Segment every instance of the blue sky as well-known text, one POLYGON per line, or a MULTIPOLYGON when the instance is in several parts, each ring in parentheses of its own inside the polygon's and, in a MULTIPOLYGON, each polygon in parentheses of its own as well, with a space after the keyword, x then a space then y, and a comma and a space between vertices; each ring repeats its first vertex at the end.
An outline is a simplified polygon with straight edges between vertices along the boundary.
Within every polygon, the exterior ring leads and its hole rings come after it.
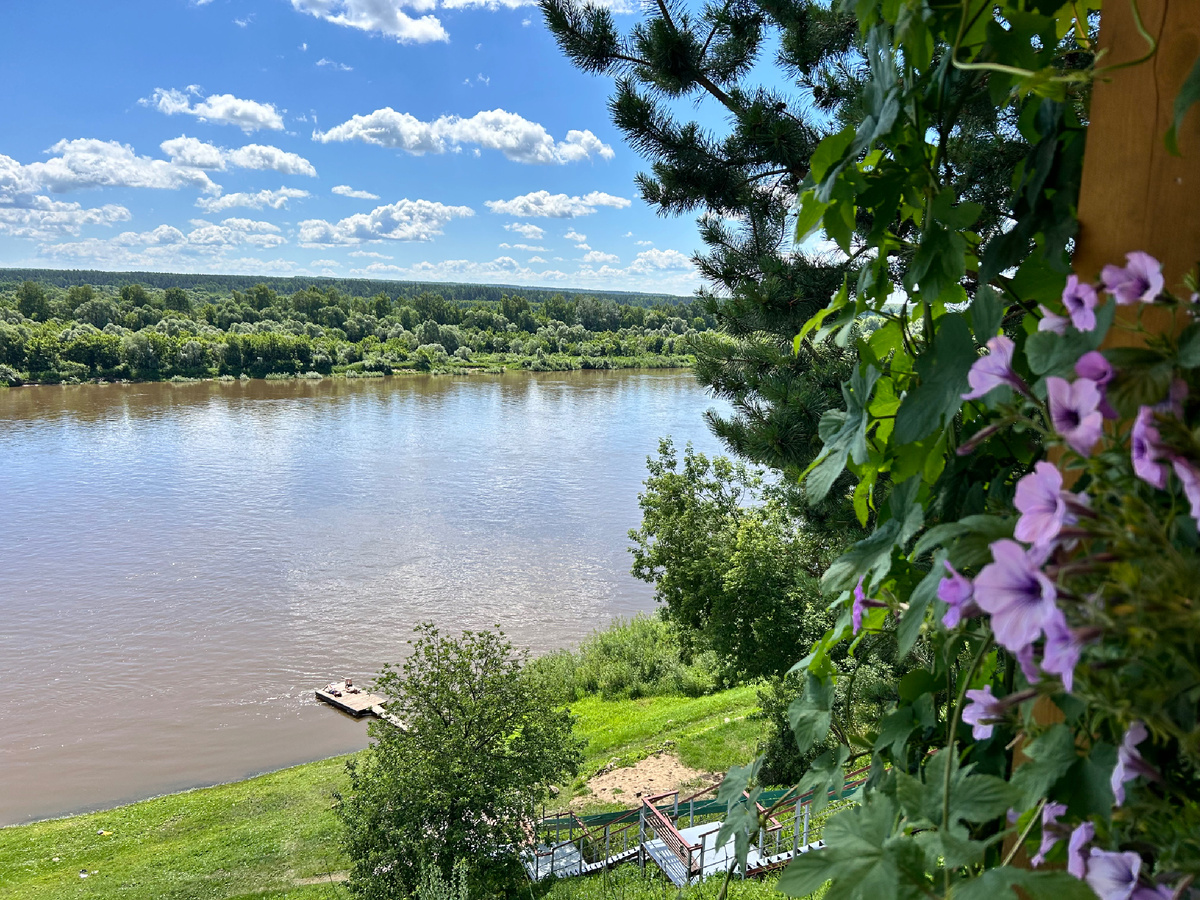
MULTIPOLYGON (((5 52, 0 61, 0 266, 354 276, 690 293, 699 282, 688 259, 698 244, 693 218, 661 219, 637 197, 632 177, 647 165, 621 142, 604 106, 612 83, 577 71, 562 57, 535 7, 522 0, 129 0, 115 4, 75 2, 7 4, 5 52)), ((616 0, 618 25, 626 29, 634 20, 633 7, 616 0)))

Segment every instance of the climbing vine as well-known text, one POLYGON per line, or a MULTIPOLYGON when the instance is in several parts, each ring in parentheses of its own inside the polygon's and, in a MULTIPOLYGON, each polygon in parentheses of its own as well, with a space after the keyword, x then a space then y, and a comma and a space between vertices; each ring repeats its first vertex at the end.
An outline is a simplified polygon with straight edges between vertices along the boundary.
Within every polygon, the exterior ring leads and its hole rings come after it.
MULTIPOLYGON (((873 768, 859 804, 828 823, 825 848, 798 855, 780 877, 780 890, 801 897, 828 883, 826 898, 989 897, 1121 899, 1188 896, 1200 868, 1200 511, 1200 306, 1166 290, 1159 262, 1138 248, 1100 273, 1070 270, 1090 86, 1107 64, 1094 42, 1098 14, 1088 4, 1038 0, 855 0, 869 78, 861 120, 819 144, 797 205, 797 241, 819 232, 862 266, 795 340, 857 345, 859 365, 844 389, 845 407, 821 419, 822 451, 803 476, 809 498, 823 500, 847 469, 857 480, 846 500, 871 533, 831 565, 822 582, 841 618, 797 666, 807 685, 790 714, 801 751, 832 740, 794 792, 838 790, 847 764, 869 759, 873 768), (1031 149, 1014 176, 1011 219, 985 238, 974 230, 982 209, 957 191, 948 147, 961 136, 961 99, 982 86, 1006 108, 1031 149), (830 737, 838 644, 866 654, 883 640, 916 665, 898 684, 887 715, 867 731, 830 737), (1165 331, 1142 328, 1143 310, 1161 307, 1174 323, 1165 331), (865 333, 864 313, 883 323, 865 333)), ((751 830, 755 766, 729 773, 727 834, 751 830)), ((1157 50, 1133 11, 1146 45, 1145 61, 1157 50)))

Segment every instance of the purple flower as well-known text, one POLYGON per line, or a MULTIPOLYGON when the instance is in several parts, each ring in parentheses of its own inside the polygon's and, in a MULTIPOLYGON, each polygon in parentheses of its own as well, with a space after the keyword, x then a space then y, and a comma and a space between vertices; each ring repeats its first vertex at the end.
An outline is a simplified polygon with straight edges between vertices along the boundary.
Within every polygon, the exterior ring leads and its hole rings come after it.
POLYGON ((854 596, 852 611, 853 633, 856 634, 861 630, 863 616, 866 608, 865 597, 863 586, 863 580, 861 577, 853 592, 854 596))
POLYGON ((1132 900, 1172 900, 1175 896, 1175 892, 1172 888, 1165 884, 1160 884, 1152 887, 1146 886, 1140 886, 1135 889, 1132 895, 1132 900))
POLYGON ((1093 822, 1085 821, 1078 826, 1072 831, 1068 845, 1068 870, 1070 874, 1079 879, 1083 879, 1086 873, 1087 864, 1083 849, 1094 839, 1095 829, 1093 822))
POLYGON ((1069 627, 1060 610, 1057 615, 1050 618, 1047 622, 1045 628, 1046 639, 1041 666, 1045 672, 1060 675, 1065 689, 1070 693, 1073 689, 1073 674, 1082 653, 1082 646, 1069 627))
POLYGON ((1095 330, 1096 325, 1095 309, 1098 303, 1098 297, 1095 289, 1092 285, 1085 283, 1080 283, 1077 276, 1073 274, 1068 279, 1066 287, 1062 295, 1062 300, 1072 322, 1076 329, 1082 332, 1095 330))
POLYGON ((1138 302, 1151 303, 1162 291, 1165 283, 1159 262, 1144 252, 1136 251, 1126 255, 1127 264, 1124 268, 1111 265, 1103 267, 1101 277, 1105 290, 1114 295, 1119 305, 1130 305, 1138 302))
POLYGON ((1190 505, 1190 514, 1200 525, 1200 468, 1190 461, 1182 457, 1175 457, 1172 461, 1172 466, 1177 476, 1181 482, 1190 505))
POLYGON ((1040 672, 1035 655, 1035 649, 1034 644, 1030 643, 1016 653, 1017 660, 1024 676, 1030 684, 1037 684, 1040 680, 1040 672))
POLYGON ((1084 456, 1088 456, 1102 435, 1103 416, 1099 409, 1101 397, 1097 384, 1089 379, 1079 377, 1073 384, 1059 377, 1046 378, 1047 394, 1052 425, 1074 450, 1084 456))
POLYGON ((962 399, 968 400, 978 399, 997 387, 1008 386, 1027 393, 1028 389, 1024 382, 1012 369, 1012 362, 1015 345, 1011 339, 1001 335, 991 338, 987 343, 989 354, 980 358, 973 363, 968 374, 968 381, 972 391, 962 395, 962 399))
POLYGON ((1022 477, 1017 483, 1015 495, 1015 506, 1022 514, 1016 525, 1014 536, 1019 540, 1040 547, 1048 547, 1052 545, 1064 524, 1075 524, 1078 518, 1069 512, 1067 502, 1071 500, 1083 502, 1077 495, 1062 490, 1062 476, 1058 469, 1050 463, 1042 461, 1036 464, 1033 471, 1022 477))
POLYGON ((1056 314, 1043 305, 1039 304, 1039 307, 1042 317, 1038 322, 1037 331, 1049 331, 1061 335, 1065 335, 1067 326, 1070 322, 1070 319, 1056 314))
POLYGON ((1101 395, 1101 402, 1099 408, 1104 418, 1113 419, 1118 418, 1118 414, 1108 401, 1106 397, 1106 388, 1114 376, 1114 371, 1111 365, 1099 351, 1089 351, 1077 361, 1074 368, 1077 376, 1088 379, 1096 383, 1101 395))
POLYGON ((1092 847, 1087 865, 1086 881, 1101 900, 1130 900, 1136 887, 1142 861, 1139 855, 1134 852, 1121 853, 1105 851, 1092 847))
POLYGON ((956 628, 962 619, 979 615, 982 611, 973 600, 974 589, 971 581, 956 571, 949 562, 945 560, 944 565, 949 575, 938 584, 937 597, 949 606, 942 620, 945 628, 956 628))
POLYGON ((987 685, 981 690, 967 690, 966 697, 971 701, 963 710, 961 715, 963 722, 972 725, 972 735, 977 740, 983 740, 991 737, 994 727, 992 720, 1001 719, 1004 715, 1004 707, 1001 701, 993 696, 991 686, 987 685))
POLYGON ((1118 760, 1112 773, 1110 784, 1118 807, 1123 805, 1126 797, 1125 783, 1133 780, 1140 775, 1150 774, 1153 770, 1145 763, 1136 747, 1149 736, 1145 726, 1141 721, 1135 721, 1128 728, 1118 749, 1118 760))
POLYGON ((1160 442, 1160 434, 1154 423, 1155 409, 1143 405, 1139 410, 1132 429, 1131 440, 1131 448, 1133 467, 1136 475, 1151 485, 1161 490, 1166 486, 1168 471, 1165 460, 1166 452, 1160 442))
POLYGON ((1044 805, 1041 816, 1042 832, 1042 837, 1038 852, 1031 860, 1031 866, 1035 868, 1045 862, 1046 855, 1058 842, 1062 838, 1064 830, 1057 822, 1058 818, 1067 811, 1066 805, 1054 802, 1049 802, 1044 805))
POLYGON ((992 625, 997 641, 1015 654, 1039 638, 1046 623, 1057 611, 1055 585, 1039 570, 1044 557, 1036 551, 1028 552, 1014 540, 1002 539, 991 544, 993 562, 984 567, 975 581, 975 602, 992 617, 992 625))

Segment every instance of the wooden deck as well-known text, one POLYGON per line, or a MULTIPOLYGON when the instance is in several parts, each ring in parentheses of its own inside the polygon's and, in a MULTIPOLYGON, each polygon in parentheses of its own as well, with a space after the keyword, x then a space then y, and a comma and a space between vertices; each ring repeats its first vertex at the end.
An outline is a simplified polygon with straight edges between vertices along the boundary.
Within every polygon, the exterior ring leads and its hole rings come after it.
POLYGON ((315 697, 356 718, 369 715, 383 716, 382 704, 386 701, 384 697, 364 691, 357 693, 350 693, 343 687, 339 687, 340 696, 336 696, 331 692, 324 689, 315 690, 315 697))

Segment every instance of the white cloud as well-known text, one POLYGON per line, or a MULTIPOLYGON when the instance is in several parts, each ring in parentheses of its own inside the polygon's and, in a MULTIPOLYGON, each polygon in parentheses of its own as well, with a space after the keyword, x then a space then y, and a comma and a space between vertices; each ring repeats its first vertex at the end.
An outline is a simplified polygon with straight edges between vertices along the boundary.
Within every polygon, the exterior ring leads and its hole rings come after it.
POLYGON ((514 222, 504 226, 505 230, 511 231, 517 233, 526 238, 532 240, 540 240, 544 237, 545 233, 544 229, 531 223, 524 223, 514 222))
POLYGON ((651 290, 685 294, 694 290, 699 284, 699 278, 689 258, 679 251, 654 251, 641 252, 630 265, 622 269, 605 264, 597 268, 585 265, 575 271, 530 268, 534 264, 545 264, 542 258, 534 257, 524 266, 508 255, 482 262, 461 259, 436 262, 421 262, 408 266, 374 263, 360 269, 353 270, 348 274, 365 277, 387 277, 412 280, 518 284, 536 286, 605 287, 611 289, 651 290))
POLYGON ((165 224, 146 232, 125 232, 108 239, 92 239, 43 245, 39 252, 45 257, 76 262, 92 262, 108 268, 119 267, 169 268, 173 266, 189 268, 195 265, 219 265, 230 268, 279 268, 282 261, 246 259, 231 260, 225 255, 230 251, 271 250, 287 242, 274 224, 247 219, 229 218, 218 224, 198 219, 189 233, 165 224))
POLYGON ((286 208, 289 201, 310 196, 309 191, 282 187, 274 191, 265 189, 254 193, 233 193, 218 197, 198 199, 196 205, 208 212, 217 212, 236 207, 245 207, 257 209, 269 208, 276 209, 286 208))
POLYGON ((602 264, 615 263, 619 262, 619 257, 613 254, 605 253, 601 251, 591 250, 582 257, 581 261, 586 264, 593 264, 598 263, 602 264))
POLYGON ((388 255, 373 251, 355 250, 348 253, 349 257, 360 258, 371 258, 389 260, 391 260, 395 257, 388 255))
POLYGON ((401 241, 428 241, 441 234, 446 224, 454 218, 474 216, 474 210, 464 206, 450 206, 431 201, 404 199, 393 204, 380 206, 369 213, 356 214, 334 223, 318 219, 303 220, 299 226, 299 240, 306 245, 350 244, 387 239, 401 241))
POLYGON ((587 236, 572 228, 567 231, 564 235, 564 239, 576 242, 584 242, 587 240, 587 236))
POLYGON ((639 240, 634 243, 638 246, 653 246, 653 241, 647 240, 639 240))
POLYGON ((335 268, 341 266, 340 262, 334 260, 324 259, 319 259, 311 261, 310 266, 317 267, 335 268))
POLYGON ((299 47, 300 51, 302 52, 306 52, 308 48, 308 46, 307 42, 303 42, 299 47))
POLYGON ((522 27, 529 27, 532 23, 532 21, 529 17, 522 19, 521 24, 522 27))
POLYGON ((48 240, 68 234, 77 236, 84 225, 107 225, 131 219, 130 211, 123 206, 111 204, 96 208, 86 208, 75 202, 56 201, 44 196, 21 197, 20 205, 0 202, 0 235, 41 240, 48 240))
POLYGON ((322 67, 329 67, 337 71, 353 71, 353 67, 348 65, 331 60, 324 57, 317 61, 316 65, 322 67))
POLYGON ((592 250, 589 244, 585 242, 580 242, 575 244, 576 249, 585 250, 592 250))
POLYGON ((556 142, 542 125, 501 109, 482 111, 471 117, 443 116, 429 123, 386 106, 366 115, 355 115, 351 119, 324 132, 314 131, 312 139, 323 142, 360 140, 365 143, 404 150, 414 155, 437 154, 459 150, 464 145, 473 145, 501 151, 511 161, 539 164, 562 164, 584 160, 596 156, 610 160, 615 152, 589 131, 569 130, 564 141, 556 142))
POLYGON ((254 20, 254 14, 252 13, 242 18, 235 18, 233 21, 234 24, 242 28, 247 27, 254 20))
POLYGON ((212 194, 221 190, 205 173, 196 167, 136 155, 132 147, 115 142, 91 139, 60 140, 46 152, 54 154, 50 159, 23 165, 9 157, 0 155, 0 203, 22 195, 31 195, 43 190, 57 193, 101 187, 122 187, 172 189, 193 186, 212 194))
POLYGON ((162 142, 160 148, 176 164, 211 170, 224 170, 228 164, 238 167, 256 170, 273 170, 285 174, 317 176, 315 168, 306 158, 270 145, 251 144, 230 150, 185 135, 162 142))
POLYGON ((196 86, 189 86, 187 91, 157 88, 150 97, 138 101, 141 105, 152 107, 167 115, 186 114, 194 116, 202 121, 235 125, 247 132, 263 129, 282 130, 284 126, 281 112, 272 104, 238 98, 230 94, 214 94, 193 105, 188 94, 197 94, 196 86))
POLYGON ((494 213, 505 214, 520 217, 540 217, 571 218, 595 213, 600 206, 622 209, 631 205, 630 200, 602 192, 591 192, 581 197, 562 194, 554 194, 541 190, 506 200, 486 201, 485 205, 494 213))
POLYGON ((332 188, 332 193, 338 195, 356 199, 373 200, 380 200, 379 195, 363 190, 357 190, 347 185, 337 185, 332 188))
POLYGON ((394 38, 401 43, 422 43, 434 41, 447 41, 450 37, 439 20, 430 14, 413 19, 400 8, 407 5, 419 13, 429 11, 436 7, 436 0, 291 0, 294 9, 335 24, 370 32, 375 32, 394 38))
POLYGON ((523 250, 529 252, 546 252, 546 248, 541 246, 531 245, 523 243, 511 244, 506 242, 498 245, 500 249, 514 249, 523 250))

